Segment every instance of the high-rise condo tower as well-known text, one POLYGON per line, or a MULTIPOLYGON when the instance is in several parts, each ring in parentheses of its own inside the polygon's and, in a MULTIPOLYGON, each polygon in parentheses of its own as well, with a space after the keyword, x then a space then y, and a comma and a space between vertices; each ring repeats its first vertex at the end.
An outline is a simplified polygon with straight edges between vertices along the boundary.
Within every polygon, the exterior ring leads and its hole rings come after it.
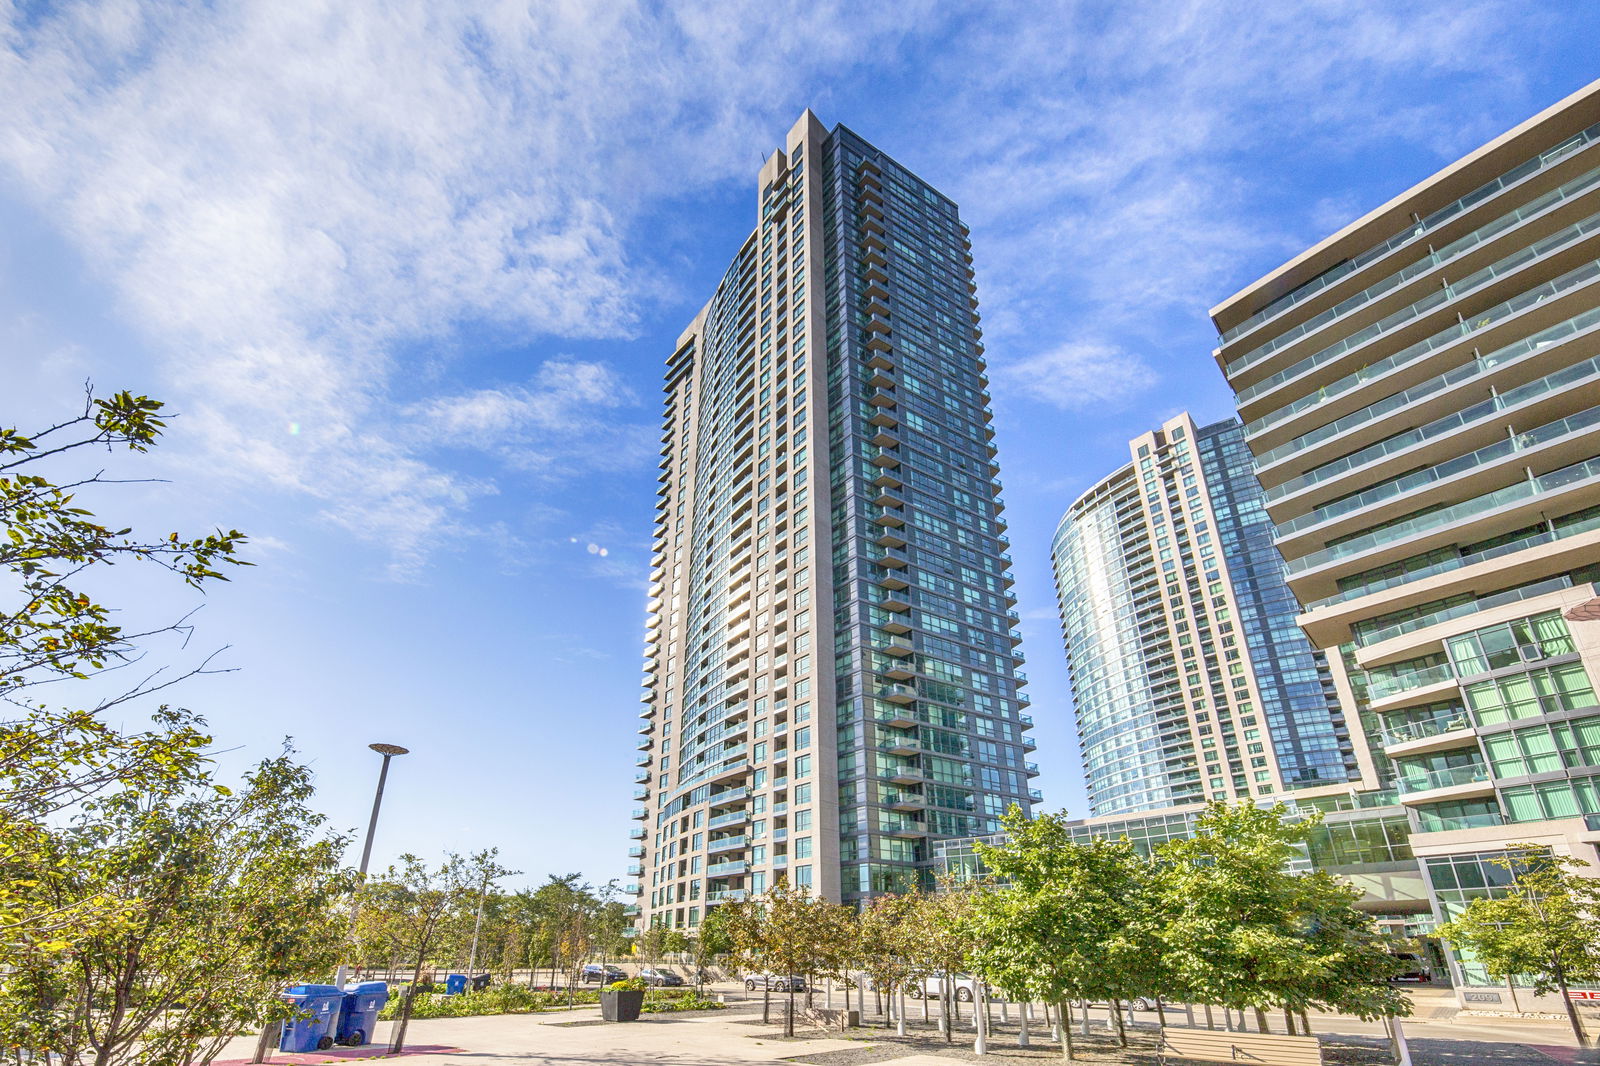
MULTIPOLYGON (((1423 864, 1438 917, 1450 918, 1473 896, 1493 893, 1506 874, 1490 861, 1517 843, 1594 860, 1600 833, 1600 504, 1600 83, 1595 83, 1459 160, 1294 258, 1212 310, 1222 341, 1216 354, 1232 388, 1306 634, 1328 654, 1337 685, 1365 720, 1381 784, 1396 791, 1412 822, 1411 847, 1423 864)), ((1479 966, 1468 960, 1458 965, 1466 1005, 1505 1003, 1479 966)))
POLYGON ((1293 795, 1302 798, 1348 791, 1359 777, 1366 747, 1355 745, 1326 663, 1295 624, 1297 606, 1284 581, 1264 503, 1237 421, 1198 426, 1186 412, 1130 442, 1131 461, 1079 496, 1056 529, 1053 558, 1092 816, 1171 808, 1210 800, 1293 795))
POLYGON ((932 839, 993 831, 1005 808, 1035 802, 1017 633, 970 243, 954 203, 843 126, 828 131, 807 111, 759 171, 756 222, 709 301, 679 339, 667 361, 661 459, 633 832, 638 924, 693 929, 718 902, 761 893, 782 877, 832 899, 851 901, 928 882, 932 839))

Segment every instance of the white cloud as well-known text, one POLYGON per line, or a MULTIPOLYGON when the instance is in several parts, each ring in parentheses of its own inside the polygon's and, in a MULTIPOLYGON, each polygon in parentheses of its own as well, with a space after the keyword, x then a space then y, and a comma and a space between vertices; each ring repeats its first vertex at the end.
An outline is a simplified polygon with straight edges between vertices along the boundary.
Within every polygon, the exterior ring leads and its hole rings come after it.
POLYGON ((1109 345, 1089 343, 1072 343, 1020 360, 995 367, 995 376, 1011 394, 1025 394, 1068 411, 1113 410, 1125 407, 1156 383, 1158 377, 1140 357, 1109 345))
MULTIPOLYGON (((624 243, 633 215, 655 200, 749 169, 750 150, 794 117, 794 78, 864 58, 897 21, 886 13, 843 19, 841 4, 703 5, 475 2, 442 5, 415 0, 190 5, 173 0, 95 0, 39 14, 30 6, 0 8, 0 161, 110 281, 124 308, 165 354, 168 383, 203 446, 203 466, 313 496, 333 519, 416 567, 490 485, 432 462, 394 412, 416 401, 416 359, 395 354, 447 341, 461 324, 535 337, 619 338, 635 330, 641 302, 664 288, 624 243)), ((546 441, 562 432, 563 412, 534 409, 536 394, 514 390, 433 405, 435 427, 453 420, 465 434, 491 434, 495 419, 543 420, 546 441)), ((571 467, 572 454, 526 441, 503 458, 545 474, 571 467)))

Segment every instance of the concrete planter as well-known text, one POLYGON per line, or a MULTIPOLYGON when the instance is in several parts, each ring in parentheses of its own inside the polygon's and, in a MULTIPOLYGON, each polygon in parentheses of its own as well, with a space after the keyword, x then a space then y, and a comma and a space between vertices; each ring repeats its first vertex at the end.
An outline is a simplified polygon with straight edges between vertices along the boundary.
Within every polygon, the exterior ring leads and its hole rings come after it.
POLYGON ((601 991, 600 998, 603 1020, 613 1022, 625 1022, 637 1020, 641 1013, 645 994, 644 990, 613 990, 607 989, 601 991))

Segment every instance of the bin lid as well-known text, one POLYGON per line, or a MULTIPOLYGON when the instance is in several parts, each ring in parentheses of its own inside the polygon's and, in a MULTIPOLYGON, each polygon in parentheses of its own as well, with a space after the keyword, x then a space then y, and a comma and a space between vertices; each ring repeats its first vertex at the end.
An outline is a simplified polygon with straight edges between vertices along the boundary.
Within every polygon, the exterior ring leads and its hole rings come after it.
POLYGON ((388 989, 387 983, 382 981, 371 981, 345 985, 344 991, 348 994, 358 994, 387 993, 388 989))
POLYGON ((303 984, 291 986, 283 993, 289 997, 303 998, 334 997, 343 995, 342 990, 335 986, 320 984, 303 984))

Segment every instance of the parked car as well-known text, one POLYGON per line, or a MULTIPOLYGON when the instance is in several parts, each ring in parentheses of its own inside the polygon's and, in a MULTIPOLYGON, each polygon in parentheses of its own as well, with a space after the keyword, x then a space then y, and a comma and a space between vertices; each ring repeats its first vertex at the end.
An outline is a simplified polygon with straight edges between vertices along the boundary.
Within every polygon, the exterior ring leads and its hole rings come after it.
POLYGON ((745 974, 744 983, 747 990, 754 990, 759 988, 785 992, 806 992, 806 985, 803 977, 796 975, 780 975, 764 973, 745 974))
POLYGON ((665 987, 670 986, 681 986, 685 983, 682 977, 671 971, 661 970, 651 967, 644 967, 639 972, 638 977, 648 985, 665 987))
POLYGON ((627 975, 622 969, 613 965, 587 964, 582 969, 580 976, 581 983, 594 983, 609 984, 616 981, 627 979, 627 975))
POLYGON ((1421 956, 1408 952, 1392 952, 1393 957, 1404 968, 1399 972, 1389 977, 1389 981, 1415 983, 1428 982, 1432 980, 1431 970, 1421 956))
MULTIPOLYGON (((908 985, 906 992, 909 997, 915 999, 940 999, 944 993, 944 975, 933 975, 924 978, 919 982, 913 982, 908 985)), ((974 998, 977 985, 974 977, 967 974, 955 974, 951 976, 955 998, 961 1002, 971 1002, 974 998)), ((986 995, 993 995, 992 989, 985 985, 986 995)))

